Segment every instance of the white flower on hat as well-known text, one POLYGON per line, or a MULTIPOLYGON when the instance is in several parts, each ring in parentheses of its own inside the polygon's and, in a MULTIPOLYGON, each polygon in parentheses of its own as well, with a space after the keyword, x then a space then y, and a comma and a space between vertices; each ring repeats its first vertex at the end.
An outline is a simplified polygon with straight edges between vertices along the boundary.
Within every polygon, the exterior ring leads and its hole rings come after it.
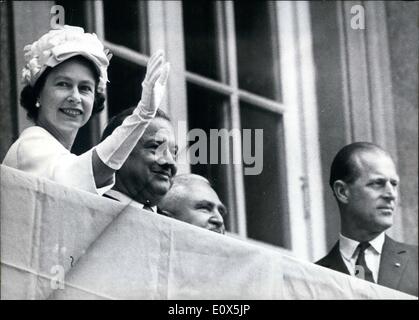
POLYGON ((22 71, 22 84, 34 86, 36 82, 48 66, 53 67, 74 56, 81 55, 91 61, 95 66, 99 73, 98 92, 104 92, 108 81, 107 72, 107 68, 109 64, 109 59, 104 51, 103 45, 95 34, 85 33, 83 28, 65 25, 58 29, 51 30, 33 43, 24 47, 24 58, 26 63, 22 71))

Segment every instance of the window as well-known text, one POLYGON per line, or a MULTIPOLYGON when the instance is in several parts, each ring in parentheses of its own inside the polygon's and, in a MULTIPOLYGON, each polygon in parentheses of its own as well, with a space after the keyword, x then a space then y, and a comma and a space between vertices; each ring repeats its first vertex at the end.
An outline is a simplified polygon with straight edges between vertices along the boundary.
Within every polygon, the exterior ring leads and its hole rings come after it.
MULTIPOLYGON (((143 54, 148 54, 147 33, 147 22, 144 5, 140 5, 138 1, 129 1, 122 5, 118 2, 104 1, 103 8, 105 23, 105 39, 110 42, 133 50, 143 54)), ((145 76, 146 68, 142 65, 137 64, 120 57, 116 54, 113 58, 108 70, 108 76, 111 81, 108 92, 108 113, 110 118, 125 109, 136 105, 141 97, 141 83, 145 76)))
POLYGON ((233 163, 234 154, 248 147, 242 144, 250 142, 251 154, 255 154, 255 132, 251 135, 252 139, 241 142, 241 148, 233 149, 231 138, 227 149, 231 151, 229 164, 213 164, 196 164, 191 166, 191 171, 205 176, 212 182, 218 194, 222 196, 231 213, 227 226, 228 230, 236 231, 257 240, 284 247, 290 242, 284 229, 289 228, 285 222, 287 214, 282 203, 286 199, 282 195, 280 168, 282 132, 281 127, 282 120, 279 102, 281 94, 278 63, 279 59, 276 32, 274 3, 266 2, 259 2, 248 4, 235 2, 233 7, 230 3, 199 1, 183 1, 183 15, 186 67, 189 74, 187 90, 188 94, 188 113, 189 129, 205 128, 208 139, 207 145, 211 145, 209 129, 263 129, 263 171, 257 175, 245 175, 245 168, 233 163), (238 200, 245 202, 240 206, 236 205, 238 200), (234 172, 233 166, 239 166, 238 171, 234 172), (269 107, 262 102, 269 101, 269 107), (237 210, 241 212, 235 217, 237 210), (260 102, 255 105, 254 100, 260 102))
POLYGON ((106 47, 110 48, 114 55, 108 71, 108 76, 112 83, 108 86, 106 106, 104 111, 92 117, 86 125, 80 129, 71 152, 79 154, 87 150, 100 141, 101 134, 109 118, 125 109, 137 104, 141 94, 141 83, 145 75, 147 56, 149 52, 147 9, 147 4, 142 1, 130 1, 121 6, 119 2, 91 1, 79 3, 66 0, 62 0, 55 3, 63 6, 65 10, 65 23, 82 27, 87 31, 96 33, 104 42, 106 47))
POLYGON ((205 176, 210 180, 230 213, 226 222, 227 230, 243 238, 248 238, 291 250, 301 257, 309 258, 313 246, 322 246, 322 239, 313 244, 312 238, 322 216, 322 208, 316 200, 321 188, 315 178, 318 170, 316 159, 308 159, 311 149, 317 148, 317 136, 310 134, 317 121, 307 115, 315 111, 311 93, 314 78, 311 73, 310 49, 301 44, 311 35, 308 28, 307 3, 264 1, 249 3, 226 1, 130 1, 122 6, 117 2, 93 1, 84 5, 86 24, 104 40, 105 44, 114 54, 109 71, 108 105, 105 112, 96 120, 96 142, 109 118, 124 109, 136 104, 141 95, 141 82, 144 76, 148 55, 162 47, 172 65, 169 81, 167 108, 174 121, 186 121, 189 130, 196 128, 202 129, 207 135, 207 162, 190 164, 185 170, 205 176), (244 152, 254 157, 263 144, 263 170, 258 174, 245 174, 257 164, 245 161, 244 152), (211 129, 226 130, 229 135, 226 140, 217 136, 218 162, 211 161, 211 129), (259 141, 256 132, 263 128, 263 140, 259 141), (243 136, 244 129, 250 129, 250 136, 243 136), (228 161, 221 163, 223 151, 228 161), (234 130, 239 130, 239 136, 233 134, 234 130), (235 162, 237 158, 244 161, 235 162))
POLYGON ((281 101, 281 88, 279 79, 280 69, 279 65, 278 46, 276 33, 277 31, 275 11, 272 3, 262 1, 257 3, 234 2, 234 14, 237 45, 237 63, 239 86, 242 89, 276 101, 281 101))

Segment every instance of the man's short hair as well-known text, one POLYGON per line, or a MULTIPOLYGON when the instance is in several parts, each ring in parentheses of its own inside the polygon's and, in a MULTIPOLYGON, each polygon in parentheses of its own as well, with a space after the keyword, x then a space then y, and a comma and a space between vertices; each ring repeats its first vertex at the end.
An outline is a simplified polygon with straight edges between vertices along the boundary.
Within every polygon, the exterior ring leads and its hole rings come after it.
MULTIPOLYGON (((129 108, 124 110, 110 119, 102 135, 101 141, 102 141, 107 137, 112 134, 112 133, 117 127, 121 125, 124 120, 130 115, 132 114, 136 107, 131 107, 129 108)), ((161 118, 171 122, 171 120, 169 116, 161 109, 157 109, 156 113, 155 118, 161 118)))
POLYGON ((210 182, 204 177, 196 174, 188 173, 183 173, 185 174, 180 174, 173 177, 173 182, 172 186, 165 196, 164 200, 165 198, 166 203, 175 201, 179 196, 179 191, 187 188, 191 188, 192 184, 195 182, 199 182, 209 186, 211 188, 213 188, 210 182))
POLYGON ((185 173, 185 174, 176 175, 173 180, 173 184, 189 186, 192 182, 197 181, 202 182, 208 185, 208 186, 212 187, 210 182, 204 177, 196 174, 189 173, 185 173))
POLYGON ((359 169, 354 159, 354 155, 358 154, 362 152, 370 151, 377 152, 381 152, 385 154, 391 158, 391 156, 382 148, 380 146, 370 142, 356 142, 345 146, 338 152, 332 162, 330 173, 329 184, 333 191, 333 185, 336 180, 341 180, 347 183, 350 183, 354 181, 360 176, 359 169))

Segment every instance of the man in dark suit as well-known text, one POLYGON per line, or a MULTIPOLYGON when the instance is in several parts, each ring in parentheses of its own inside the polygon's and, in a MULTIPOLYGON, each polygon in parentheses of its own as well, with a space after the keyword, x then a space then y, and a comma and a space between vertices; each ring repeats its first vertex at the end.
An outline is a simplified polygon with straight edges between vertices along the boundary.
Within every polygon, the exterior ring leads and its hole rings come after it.
MULTIPOLYGON (((155 116, 151 121, 140 139, 121 168, 116 173, 115 184, 113 188, 107 192, 104 196, 138 208, 162 214, 162 212, 157 206, 157 204, 169 190, 173 182, 173 178, 177 171, 176 159, 177 147, 173 127, 168 116, 160 109, 158 109, 155 116)), ((106 127, 102 136, 102 141, 114 131, 134 109, 130 108, 125 110, 111 119, 106 127)))
POLYGON ((319 265, 361 278, 394 289, 418 296, 418 247, 398 242, 385 235, 385 231, 392 226, 394 213, 397 206, 399 177, 394 163, 390 155, 380 147, 374 144, 366 142, 357 142, 346 146, 338 152, 332 163, 329 183, 333 191, 338 204, 341 220, 341 230, 338 241, 327 256, 315 263, 319 265))

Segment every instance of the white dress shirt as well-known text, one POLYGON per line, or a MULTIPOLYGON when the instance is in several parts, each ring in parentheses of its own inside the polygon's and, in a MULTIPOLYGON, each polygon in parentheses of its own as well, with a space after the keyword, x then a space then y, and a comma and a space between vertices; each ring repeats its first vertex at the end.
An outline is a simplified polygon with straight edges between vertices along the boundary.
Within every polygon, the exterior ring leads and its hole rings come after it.
MULTIPOLYGON (((372 272, 375 283, 377 283, 380 262, 382 250, 385 238, 385 233, 383 232, 373 240, 369 241, 370 245, 365 251, 365 261, 368 267, 372 272)), ((339 245, 340 253, 347 268, 352 276, 355 274, 355 264, 359 254, 358 241, 350 239, 346 237, 339 233, 339 245)))
MULTIPOLYGON (((136 201, 125 194, 113 189, 112 189, 107 192, 106 191, 106 195, 116 199, 125 205, 131 205, 137 208, 142 209, 143 209, 144 205, 144 204, 141 203, 136 201)), ((154 213, 158 212, 157 211, 157 206, 152 206, 151 208, 154 213)))

